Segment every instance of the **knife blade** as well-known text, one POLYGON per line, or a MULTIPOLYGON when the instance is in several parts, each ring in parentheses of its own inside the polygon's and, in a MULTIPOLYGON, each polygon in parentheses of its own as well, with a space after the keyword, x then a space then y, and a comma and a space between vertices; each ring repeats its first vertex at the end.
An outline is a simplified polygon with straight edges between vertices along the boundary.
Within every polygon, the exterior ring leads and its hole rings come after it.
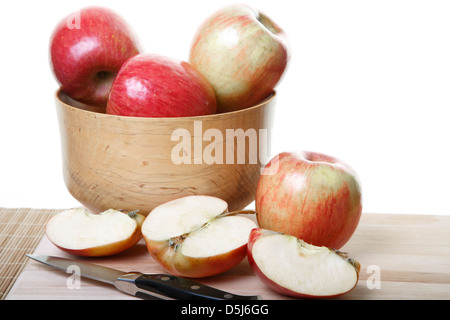
POLYGON ((199 300, 203 299, 216 300, 262 300, 261 296, 257 295, 251 296, 247 296, 237 295, 208 286, 192 280, 167 274, 144 274, 140 272, 126 272, 94 264, 58 257, 51 256, 26 254, 26 256, 34 260, 60 270, 67 272, 68 268, 76 265, 80 270, 81 276, 113 285, 119 290, 128 294, 133 295, 142 299, 153 300, 168 300, 172 299, 191 300, 199 300))

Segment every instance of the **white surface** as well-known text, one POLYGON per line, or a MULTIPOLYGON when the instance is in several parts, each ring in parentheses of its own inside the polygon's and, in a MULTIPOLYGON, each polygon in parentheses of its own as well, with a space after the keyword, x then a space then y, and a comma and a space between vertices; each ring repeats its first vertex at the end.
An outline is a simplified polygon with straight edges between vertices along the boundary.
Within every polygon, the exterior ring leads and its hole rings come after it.
MULTIPOLYGON (((274 19, 287 33, 291 40, 292 60, 287 74, 278 88, 278 99, 272 152, 306 149, 327 153, 345 160, 359 173, 363 188, 365 212, 394 213, 450 214, 448 200, 450 175, 448 138, 450 134, 448 111, 450 103, 450 1, 289 1, 285 0, 275 1, 248 0, 243 2, 254 4, 274 19)), ((1 100, 0 131, 0 207, 17 207, 64 208, 79 205, 66 190, 62 178, 58 127, 53 95, 57 88, 48 64, 48 41, 54 26, 62 17, 86 5, 96 4, 109 6, 124 16, 134 28, 147 52, 155 52, 186 60, 193 33, 205 17, 230 1, 44 1, 29 1, 1 1, 0 6, 1 71, 0 76, 1 100)))

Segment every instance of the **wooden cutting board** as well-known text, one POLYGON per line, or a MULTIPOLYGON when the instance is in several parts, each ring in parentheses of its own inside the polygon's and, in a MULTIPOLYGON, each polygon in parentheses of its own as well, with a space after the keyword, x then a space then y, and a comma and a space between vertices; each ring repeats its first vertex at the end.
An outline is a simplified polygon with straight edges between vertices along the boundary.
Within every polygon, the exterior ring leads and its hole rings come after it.
MULTIPOLYGON (((450 299, 450 216, 368 214, 363 214, 357 230, 351 240, 341 249, 361 263, 360 279, 356 288, 339 299, 450 299)), ((74 287, 71 275, 48 267, 31 260, 27 264, 8 295, 6 299, 136 299, 118 291, 112 286, 88 279, 81 279, 79 288, 74 287)), ((143 241, 131 249, 118 255, 106 258, 82 258, 71 256, 58 249, 44 236, 35 251, 36 254, 42 254, 73 258, 103 265, 125 271, 138 271, 146 273, 163 273, 164 271, 148 254, 143 241)), ((198 280, 199 282, 242 295, 259 295, 268 300, 291 299, 274 292, 264 286, 256 277, 245 258, 238 266, 223 274, 198 280)))

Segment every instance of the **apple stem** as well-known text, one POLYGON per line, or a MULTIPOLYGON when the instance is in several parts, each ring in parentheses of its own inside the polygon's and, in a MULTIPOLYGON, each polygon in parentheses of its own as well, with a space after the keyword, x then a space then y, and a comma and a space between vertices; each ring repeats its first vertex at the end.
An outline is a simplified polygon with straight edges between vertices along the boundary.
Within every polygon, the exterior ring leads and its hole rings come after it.
POLYGON ((128 212, 128 216, 131 218, 135 218, 136 216, 136 214, 141 210, 137 209, 139 210, 133 210, 135 211, 128 212))
POLYGON ((361 265, 360 267, 360 263, 352 258, 348 258, 347 261, 348 262, 353 266, 358 273, 359 273, 361 265))
POLYGON ((221 217, 228 216, 232 216, 242 214, 256 214, 256 211, 252 210, 237 210, 239 211, 226 212, 221 215, 221 217))
POLYGON ((243 210, 239 211, 235 211, 231 213, 238 214, 256 214, 256 211, 252 210, 243 210))
MULTIPOLYGON (((177 247, 180 243, 184 241, 189 234, 190 233, 186 233, 175 237, 171 237, 169 240, 169 246, 172 247, 177 247)), ((212 219, 214 219, 241 214, 255 214, 257 213, 253 210, 237 210, 239 211, 226 212, 216 217, 212 219)), ((208 221, 201 226, 196 229, 207 228, 211 223, 211 221, 208 221)))
POLYGON ((280 27, 272 21, 271 20, 269 17, 262 13, 259 13, 259 15, 257 18, 258 21, 266 28, 271 32, 275 34, 277 34, 281 32, 282 31, 280 27))

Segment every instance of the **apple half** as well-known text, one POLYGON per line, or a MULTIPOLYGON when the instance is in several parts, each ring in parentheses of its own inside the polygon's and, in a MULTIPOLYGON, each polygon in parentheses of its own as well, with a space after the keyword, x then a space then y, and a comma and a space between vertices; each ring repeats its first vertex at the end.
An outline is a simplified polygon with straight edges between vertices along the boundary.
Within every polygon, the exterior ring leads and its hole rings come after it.
POLYGON ((195 195, 180 198, 163 204, 152 210, 143 223, 142 231, 149 253, 164 268, 170 273, 178 276, 196 278, 211 276, 224 272, 232 268, 242 261, 247 256, 247 244, 251 230, 256 227, 256 223, 242 214, 250 211, 228 212, 228 204, 224 200, 211 196, 195 195))
POLYGON ((129 213, 111 209, 95 215, 84 208, 75 208, 73 209, 65 210, 51 218, 46 225, 46 234, 49 240, 56 246, 62 250, 71 254, 83 256, 107 256, 119 253, 133 246, 142 239, 141 227, 145 217, 139 214, 135 211, 129 213))
POLYGON ((343 253, 333 249, 311 245, 293 236, 260 228, 254 228, 250 235, 248 245, 248 259, 251 267, 264 284, 276 292, 290 296, 302 298, 328 298, 342 295, 352 290, 357 284, 359 278, 360 264, 343 253))

